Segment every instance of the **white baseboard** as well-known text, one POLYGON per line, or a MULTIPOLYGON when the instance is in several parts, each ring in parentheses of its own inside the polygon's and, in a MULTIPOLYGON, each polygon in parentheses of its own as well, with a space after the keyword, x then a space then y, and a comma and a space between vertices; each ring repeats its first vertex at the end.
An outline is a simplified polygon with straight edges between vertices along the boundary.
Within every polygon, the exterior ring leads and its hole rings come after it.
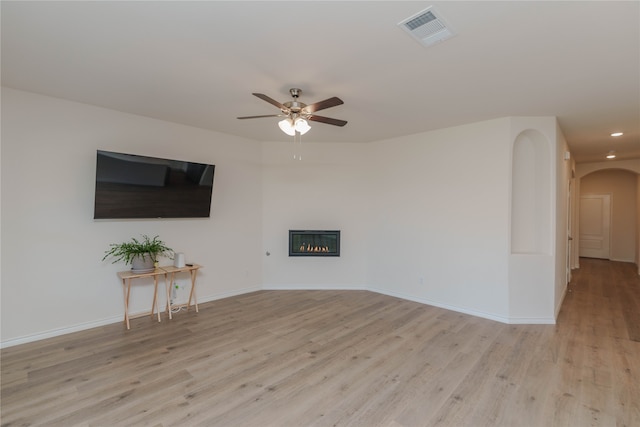
POLYGON ((123 322, 123 315, 116 316, 94 321, 78 324, 68 327, 60 328, 47 331, 40 333, 28 335, 0 342, 0 348, 5 348, 13 346, 32 342, 54 337, 93 328, 115 323, 118 322, 123 322))
POLYGON ((337 285, 333 284, 317 285, 293 285, 271 284, 266 284, 261 288, 264 290, 368 290, 364 285, 337 285))
POLYGON ((369 287, 368 290, 378 293, 416 302, 449 310, 478 317, 496 321, 503 323, 510 323, 508 318, 501 316, 497 316, 493 314, 451 305, 427 299, 414 297, 413 296, 396 292, 391 292, 387 290, 369 287))
POLYGON ((422 298, 418 298, 408 295, 396 292, 391 292, 387 290, 370 287, 367 290, 374 292, 399 298, 424 304, 441 308, 452 311, 470 315, 507 324, 555 324, 555 318, 517 318, 500 316, 493 314, 480 311, 457 306, 453 306, 445 303, 422 298))
POLYGON ((612 258, 609 260, 617 262, 631 263, 635 264, 635 260, 626 259, 622 259, 612 258))
POLYGON ((252 287, 244 288, 237 290, 223 292, 217 293, 213 295, 202 297, 198 297, 198 302, 199 304, 208 302, 227 298, 239 295, 241 295, 262 290, 262 286, 254 286, 252 287))
MULTIPOLYGON (((51 330, 40 333, 28 335, 0 342, 0 348, 6 348, 18 345, 55 337, 71 333, 120 322, 123 322, 123 315, 118 315, 95 321, 88 322, 51 330)), ((199 304, 261 290, 260 286, 245 288, 239 290, 229 291, 203 297, 198 297, 199 304)), ((142 311, 141 312, 131 313, 132 317, 146 312, 142 311)))
POLYGON ((544 325, 551 325, 556 324, 556 320, 553 318, 516 318, 510 317, 508 324, 522 324, 531 325, 535 324, 544 325))
MULTIPOLYGON (((441 308, 448 310, 508 324, 555 324, 555 318, 511 318, 457 306, 453 306, 448 304, 400 293, 363 285, 337 285, 333 284, 317 285, 297 285, 265 284, 265 285, 218 293, 198 298, 199 304, 262 290, 365 290, 441 308)), ((15 338, 0 342, 0 348, 4 348, 36 341, 106 325, 123 321, 122 314, 96 321, 88 322, 35 334, 15 338)), ((132 313, 133 316, 142 313, 132 313)))

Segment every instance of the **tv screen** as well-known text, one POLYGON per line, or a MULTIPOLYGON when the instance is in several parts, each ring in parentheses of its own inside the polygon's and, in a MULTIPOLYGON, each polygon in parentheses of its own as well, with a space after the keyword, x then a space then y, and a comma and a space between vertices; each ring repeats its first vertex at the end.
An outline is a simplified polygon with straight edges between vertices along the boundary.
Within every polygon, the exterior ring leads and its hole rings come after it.
POLYGON ((215 165, 206 164, 97 150, 94 219, 176 218, 198 218, 209 217, 210 213, 215 165))

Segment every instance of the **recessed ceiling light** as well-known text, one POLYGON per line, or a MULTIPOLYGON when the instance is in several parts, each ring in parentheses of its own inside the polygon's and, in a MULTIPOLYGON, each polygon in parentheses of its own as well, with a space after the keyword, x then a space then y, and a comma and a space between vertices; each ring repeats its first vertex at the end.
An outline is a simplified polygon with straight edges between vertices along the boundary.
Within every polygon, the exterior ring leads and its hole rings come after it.
POLYGON ((616 158, 615 151, 610 151, 606 157, 608 159, 612 159, 616 158))
POLYGON ((623 134, 623 132, 614 132, 616 133, 611 133, 611 136, 614 137, 622 136, 623 134))

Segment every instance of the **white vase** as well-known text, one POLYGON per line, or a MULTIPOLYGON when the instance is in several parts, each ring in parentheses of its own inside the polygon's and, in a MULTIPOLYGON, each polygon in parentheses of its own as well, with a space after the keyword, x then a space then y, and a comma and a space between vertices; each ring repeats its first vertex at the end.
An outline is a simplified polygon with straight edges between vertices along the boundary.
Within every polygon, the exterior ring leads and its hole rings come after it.
POLYGON ((150 272, 155 269, 153 260, 149 254, 145 254, 145 256, 137 255, 132 258, 132 271, 136 273, 141 273, 150 272))

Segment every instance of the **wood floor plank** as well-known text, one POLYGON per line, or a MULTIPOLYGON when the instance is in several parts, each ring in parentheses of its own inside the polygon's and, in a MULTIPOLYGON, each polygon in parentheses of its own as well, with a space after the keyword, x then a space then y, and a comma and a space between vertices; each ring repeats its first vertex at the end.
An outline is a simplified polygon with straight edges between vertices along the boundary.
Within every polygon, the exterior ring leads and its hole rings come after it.
POLYGON ((200 313, 181 311, 171 321, 155 322, 147 317, 132 320, 129 332, 120 323, 1 350, 1 425, 72 426, 384 426, 403 427, 426 426, 633 426, 640 425, 640 348, 639 333, 640 281, 633 265, 599 260, 581 259, 581 269, 575 271, 556 325, 508 325, 365 291, 260 291, 199 305, 200 313))

